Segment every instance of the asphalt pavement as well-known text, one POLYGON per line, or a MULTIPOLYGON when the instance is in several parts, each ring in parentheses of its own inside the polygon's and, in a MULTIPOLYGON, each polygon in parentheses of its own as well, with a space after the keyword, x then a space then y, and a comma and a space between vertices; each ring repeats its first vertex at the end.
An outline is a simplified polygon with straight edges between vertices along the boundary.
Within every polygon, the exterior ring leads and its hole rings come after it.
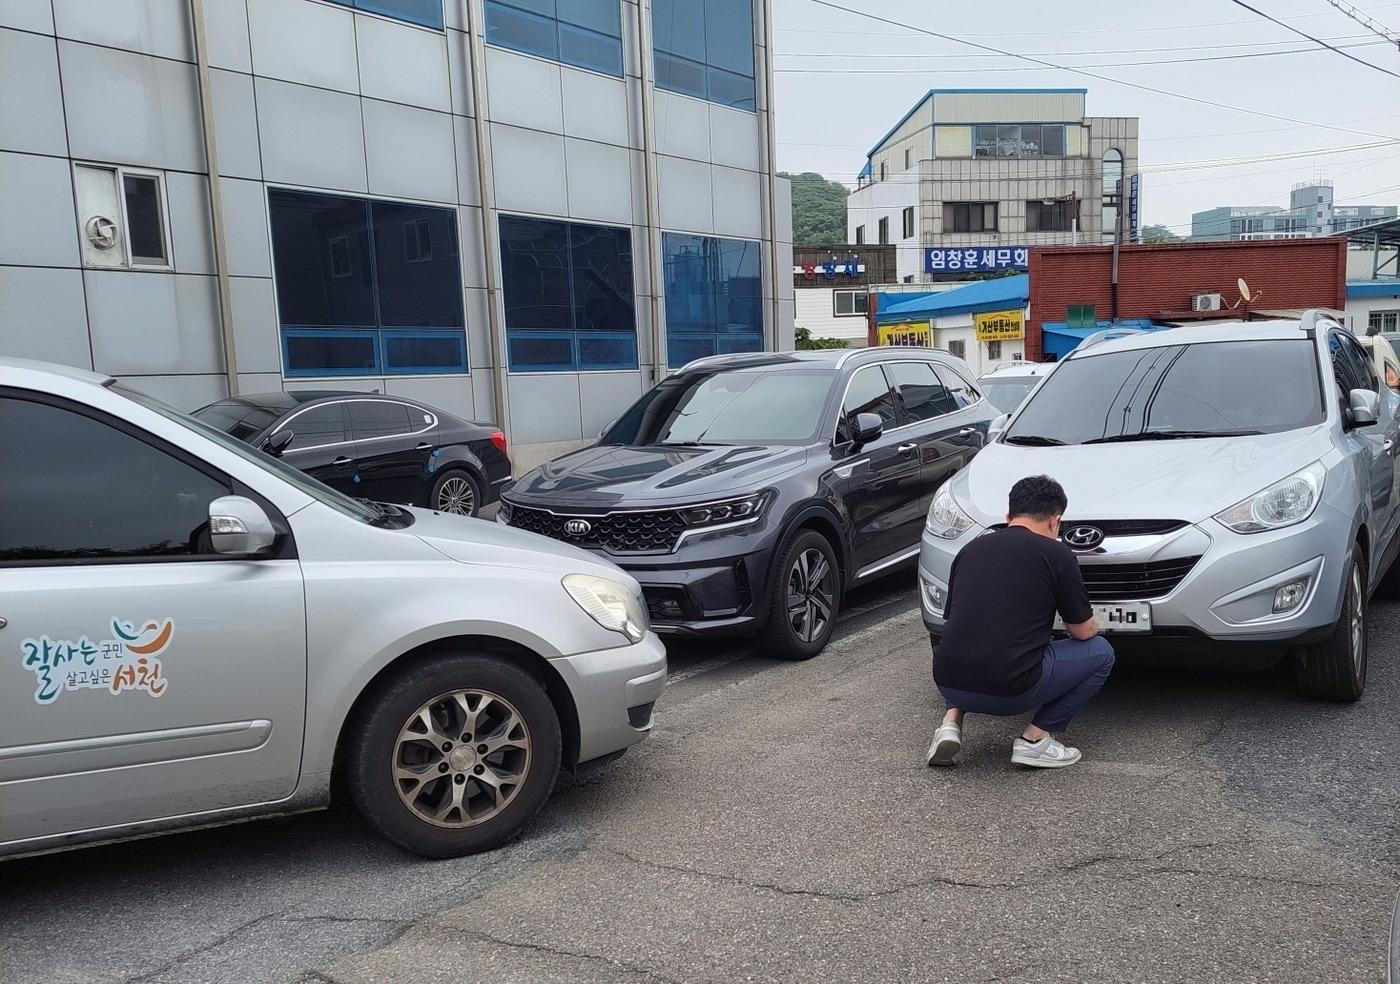
POLYGON ((378 841, 348 808, 0 864, 0 982, 492 982, 1383 981, 1400 867, 1400 784, 1394 762, 1400 731, 1400 604, 1374 606, 1370 687, 1356 706, 1314 704, 1299 696, 1283 670, 1243 673, 1120 666, 1071 733, 1086 760, 1064 772, 1021 772, 1007 760, 1020 721, 969 717, 962 765, 930 771, 922 757, 938 712, 910 574, 859 591, 830 648, 808 664, 781 664, 739 645, 676 646, 655 734, 607 769, 563 778, 550 804, 520 841, 486 856, 441 862, 418 861, 378 841))

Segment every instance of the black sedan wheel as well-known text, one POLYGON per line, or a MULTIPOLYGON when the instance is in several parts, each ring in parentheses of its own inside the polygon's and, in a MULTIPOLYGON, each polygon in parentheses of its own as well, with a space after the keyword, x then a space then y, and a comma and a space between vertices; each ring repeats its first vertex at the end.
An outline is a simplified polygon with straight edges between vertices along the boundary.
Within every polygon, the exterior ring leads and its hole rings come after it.
POLYGON ((437 511, 456 515, 476 516, 479 510, 481 497, 476 483, 471 475, 463 471, 457 470, 445 472, 438 477, 434 483, 430 499, 431 508, 437 511))
POLYGON ((767 652, 775 657, 792 660, 804 660, 813 657, 824 648, 834 627, 839 606, 840 580, 834 550, 824 536, 813 530, 803 530, 788 545, 775 565, 771 585, 771 609, 764 639, 767 652))

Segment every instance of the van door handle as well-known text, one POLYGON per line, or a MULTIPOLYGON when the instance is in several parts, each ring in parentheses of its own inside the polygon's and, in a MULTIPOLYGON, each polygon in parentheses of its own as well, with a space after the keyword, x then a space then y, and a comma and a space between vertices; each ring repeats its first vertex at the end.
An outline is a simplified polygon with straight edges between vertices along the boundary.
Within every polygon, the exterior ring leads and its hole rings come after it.
POLYGON ((416 446, 416 450, 424 450, 428 449, 432 447, 432 443, 424 441, 426 442, 419 442, 416 446))
POLYGON ((899 454, 909 456, 918 450, 918 445, 915 443, 900 444, 896 449, 899 454))
POLYGON ((351 457, 341 455, 332 460, 332 465, 341 465, 351 463, 351 457))

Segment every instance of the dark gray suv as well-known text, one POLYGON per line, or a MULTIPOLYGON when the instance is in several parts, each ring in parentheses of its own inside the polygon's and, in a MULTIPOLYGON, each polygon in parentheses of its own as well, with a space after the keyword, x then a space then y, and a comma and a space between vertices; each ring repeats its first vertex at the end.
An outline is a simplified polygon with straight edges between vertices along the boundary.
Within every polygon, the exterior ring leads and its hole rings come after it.
POLYGON ((719 356, 693 362, 658 384, 605 430, 597 444, 562 457, 525 475, 503 496, 498 521, 591 549, 624 567, 642 584, 654 629, 674 635, 765 635, 766 652, 788 659, 809 659, 828 641, 844 590, 916 559, 925 516, 937 489, 979 451, 997 411, 979 392, 965 363, 944 352, 930 349, 873 349, 719 356))

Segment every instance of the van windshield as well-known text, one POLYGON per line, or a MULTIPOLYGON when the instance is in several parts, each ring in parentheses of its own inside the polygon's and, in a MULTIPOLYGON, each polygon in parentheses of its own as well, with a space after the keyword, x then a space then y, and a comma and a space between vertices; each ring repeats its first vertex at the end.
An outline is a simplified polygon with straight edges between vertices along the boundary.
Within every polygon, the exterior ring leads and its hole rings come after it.
POLYGON ((1032 396, 1005 435, 1004 443, 1036 446, 1236 436, 1282 432, 1317 424, 1326 419, 1314 342, 1302 337, 1294 339, 1245 340, 1156 347, 1072 358, 1057 368, 1032 396))

